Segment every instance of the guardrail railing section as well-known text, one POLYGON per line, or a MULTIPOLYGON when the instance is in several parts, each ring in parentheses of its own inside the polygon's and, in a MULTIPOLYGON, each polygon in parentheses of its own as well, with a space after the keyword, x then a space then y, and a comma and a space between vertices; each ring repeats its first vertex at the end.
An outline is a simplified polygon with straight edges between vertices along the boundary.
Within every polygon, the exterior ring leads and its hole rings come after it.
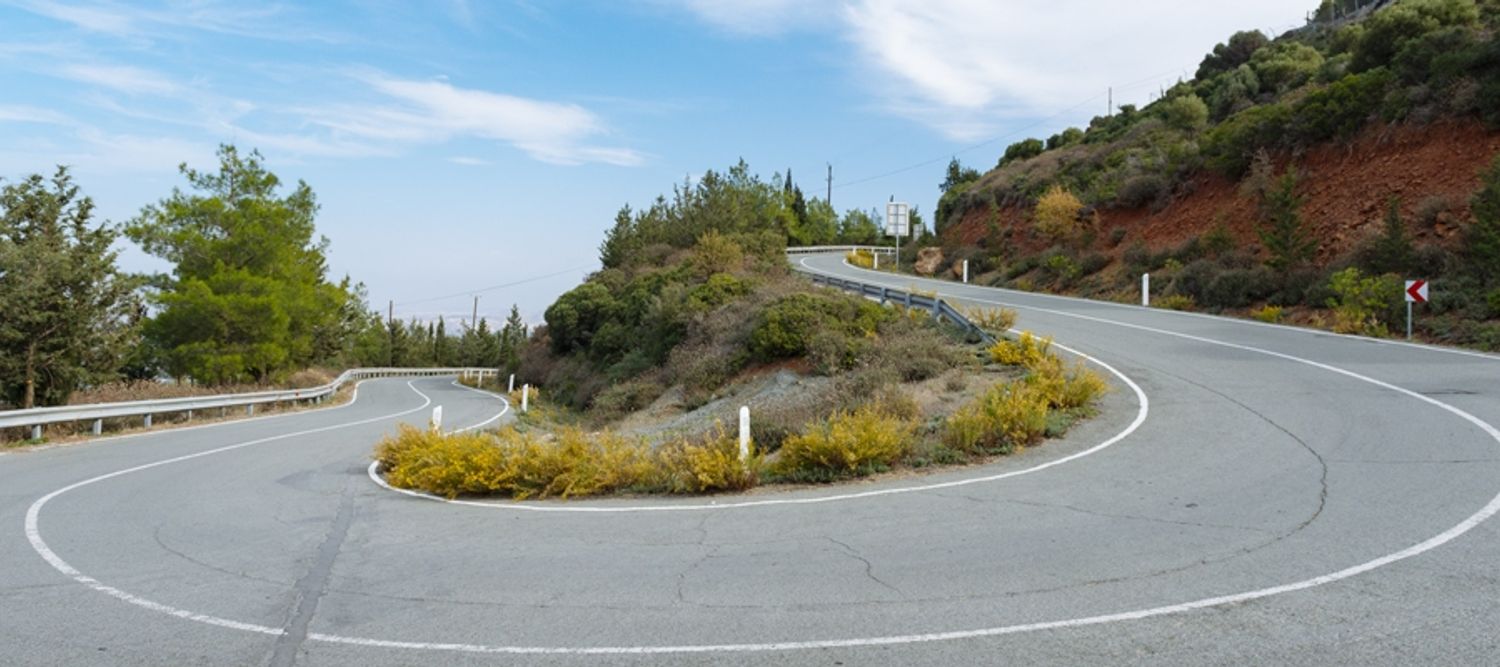
POLYGON ((883 305, 891 303, 899 304, 909 309, 915 308, 929 312, 937 321, 945 321, 957 326, 987 344, 993 344, 997 340, 993 334, 975 324, 959 310, 941 298, 920 293, 833 276, 815 273, 807 273, 813 282, 856 293, 873 300, 878 300, 883 305))
POLYGON ((145 427, 149 428, 155 415, 186 413, 190 419, 195 411, 218 409, 225 415, 229 408, 244 408, 248 415, 253 415, 257 406, 277 403, 320 402, 333 395, 346 383, 366 379, 388 377, 424 377, 454 375, 483 378, 492 375, 498 376, 498 368, 367 368, 347 370, 329 384, 313 388, 140 401, 36 408, 27 410, 0 411, 0 429, 30 427, 32 439, 41 439, 43 427, 48 425, 91 421, 93 435, 102 434, 104 419, 140 417, 145 427))

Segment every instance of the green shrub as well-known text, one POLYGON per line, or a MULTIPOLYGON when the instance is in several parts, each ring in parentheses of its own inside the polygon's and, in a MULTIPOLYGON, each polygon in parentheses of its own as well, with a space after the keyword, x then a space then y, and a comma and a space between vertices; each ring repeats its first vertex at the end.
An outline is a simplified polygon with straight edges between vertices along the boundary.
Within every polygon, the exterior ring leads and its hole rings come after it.
POLYGON ((714 434, 700 442, 682 441, 662 446, 656 453, 668 493, 694 494, 746 490, 757 485, 764 457, 758 453, 754 441, 750 445, 750 458, 740 461, 738 439, 720 426, 714 434))
POLYGON ((1254 107, 1234 115, 1211 130, 1205 137, 1203 152, 1210 166, 1220 172, 1237 179, 1246 173, 1257 151, 1281 146, 1295 122, 1293 111, 1289 105, 1278 103, 1254 107))
POLYGON ((944 442, 950 447, 969 454, 1007 454, 1040 440, 1046 431, 1050 410, 1048 397, 1038 388, 1024 381, 995 384, 976 400, 962 407, 946 420, 943 435, 944 442))
POLYGON ((687 302, 690 310, 702 312, 727 304, 750 293, 753 286, 748 282, 726 273, 715 273, 708 278, 706 282, 691 289, 687 295, 687 302))
POLYGON ((798 293, 781 298, 765 309, 750 335, 750 350, 758 359, 769 360, 796 357, 806 354, 815 334, 826 331, 838 332, 850 337, 865 337, 875 334, 880 324, 892 317, 890 311, 869 301, 841 295, 818 293, 798 293))
POLYGON ((1251 312, 1251 317, 1259 321, 1269 323, 1277 323, 1281 321, 1285 310, 1281 306, 1268 305, 1251 312))
POLYGON ((870 473, 886 468, 906 455, 912 447, 915 435, 915 424, 868 405, 852 412, 837 412, 822 423, 810 424, 804 433, 787 438, 782 444, 774 469, 781 474, 806 480, 826 480, 849 475, 870 473))
POLYGON ((1468 266, 1470 273, 1489 285, 1500 284, 1500 157, 1481 175, 1482 187, 1471 199, 1473 222, 1467 226, 1464 233, 1467 249, 1468 266))
POLYGON ((1002 167, 1012 162, 1021 161, 1036 157, 1045 151, 1045 144, 1039 139, 1030 138, 1008 146, 999 162, 998 166, 1002 167))
POLYGON ((1303 146, 1330 139, 1352 137, 1377 112, 1393 78, 1388 70, 1381 68, 1358 74, 1350 75, 1322 89, 1306 96, 1294 108, 1290 127, 1303 146))
POLYGON ((1076 409, 1091 406, 1097 398, 1107 391, 1108 385, 1101 376, 1086 367, 1081 361, 1070 368, 1065 367, 1061 360, 1053 355, 1045 362, 1033 367, 1024 380, 1030 386, 1037 390, 1047 401, 1050 407, 1058 409, 1076 409))
POLYGON ((646 444, 607 434, 589 435, 577 430, 565 430, 550 438, 509 429, 494 435, 479 432, 449 435, 403 426, 397 436, 381 442, 376 455, 392 486, 426 491, 452 498, 459 495, 493 493, 518 498, 558 496, 565 497, 596 495, 651 483, 658 473, 646 444))
POLYGON ((1405 0, 1370 16, 1363 24, 1363 30, 1353 50, 1352 70, 1361 72, 1390 64, 1395 56, 1412 41, 1447 26, 1476 25, 1479 19, 1479 12, 1474 0, 1405 0))
POLYGON ((1013 328, 1018 316, 1015 310, 1003 308, 974 308, 965 312, 965 316, 975 325, 992 332, 1003 334, 1013 328))
POLYGON ((1016 340, 1002 339, 996 342, 989 350, 989 355, 992 361, 1007 365, 1024 367, 1029 369, 1034 368, 1045 362, 1050 356, 1051 338, 1038 339, 1030 331, 1024 331, 1016 340))
POLYGON ((1193 297, 1183 294, 1170 294, 1156 299, 1153 303, 1156 307, 1164 309, 1182 311, 1190 311, 1195 309, 1196 303, 1193 297))
POLYGON ((1334 310, 1335 319, 1334 330, 1340 333, 1355 333, 1383 338, 1389 334, 1388 324, 1392 320, 1391 313, 1402 300, 1402 284, 1398 276, 1390 275, 1365 277, 1357 268, 1351 267, 1335 273, 1331 278, 1330 287, 1336 296, 1327 301, 1328 306, 1334 310))

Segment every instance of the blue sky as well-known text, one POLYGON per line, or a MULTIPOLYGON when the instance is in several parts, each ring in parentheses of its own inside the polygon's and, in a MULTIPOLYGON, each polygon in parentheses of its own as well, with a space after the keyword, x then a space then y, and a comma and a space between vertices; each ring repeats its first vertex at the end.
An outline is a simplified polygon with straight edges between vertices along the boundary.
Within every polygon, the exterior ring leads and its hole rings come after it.
MULTIPOLYGON (((1204 52, 1239 28, 1278 32, 1299 25, 1315 0, 1261 0, 1256 2, 1025 0, 642 0, 547 2, 539 0, 275 3, 0 0, 0 176, 9 180, 68 164, 104 219, 120 222, 184 184, 176 165, 211 168, 220 142, 261 150, 269 167, 286 181, 307 180, 322 202, 318 229, 332 241, 330 269, 366 283, 373 307, 395 300, 398 316, 465 318, 479 293, 481 314, 497 320, 516 302, 533 323, 551 301, 594 267, 598 242, 622 203, 639 207, 692 175, 745 160, 764 177, 790 169, 803 190, 822 196, 827 163, 834 165, 833 202, 838 209, 878 207, 892 195, 931 213, 949 156, 984 170, 1013 140, 1048 135, 1104 112, 1110 86, 1118 103, 1140 103, 1194 69, 1204 52), (484 289, 558 272, 562 275, 499 289, 484 289)), ((160 271, 166 266, 122 243, 122 264, 131 271, 160 271)))

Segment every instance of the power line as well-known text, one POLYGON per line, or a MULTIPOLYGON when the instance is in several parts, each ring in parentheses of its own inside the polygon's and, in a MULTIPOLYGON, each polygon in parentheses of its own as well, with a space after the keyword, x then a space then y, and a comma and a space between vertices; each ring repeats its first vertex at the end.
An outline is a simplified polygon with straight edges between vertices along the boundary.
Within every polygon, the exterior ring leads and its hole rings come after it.
POLYGON ((394 305, 407 306, 427 303, 465 296, 470 296, 492 291, 513 287, 573 273, 582 270, 593 268, 595 264, 591 262, 553 273, 521 279, 513 282, 439 296, 402 302, 394 305))

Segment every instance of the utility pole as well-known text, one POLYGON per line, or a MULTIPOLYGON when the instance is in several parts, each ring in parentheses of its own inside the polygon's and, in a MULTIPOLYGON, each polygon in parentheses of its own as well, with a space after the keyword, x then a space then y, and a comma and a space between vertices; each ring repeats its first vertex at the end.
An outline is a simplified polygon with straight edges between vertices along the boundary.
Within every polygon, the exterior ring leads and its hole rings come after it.
POLYGON ((477 326, 478 322, 477 315, 477 310, 479 301, 479 297, 477 294, 474 298, 473 313, 471 319, 471 325, 477 333, 477 326))
POLYGON ((1113 117, 1114 106, 1112 100, 1112 87, 1108 87, 1108 111, 1107 115, 1111 118, 1113 117))
POLYGON ((831 190, 833 179, 833 171, 831 163, 827 163, 827 191, 826 200, 830 207, 832 207, 831 196, 831 190))
POLYGON ((388 335, 389 339, 388 352, 388 367, 394 367, 394 351, 395 340, 394 317, 394 301, 390 300, 388 308, 388 335))

